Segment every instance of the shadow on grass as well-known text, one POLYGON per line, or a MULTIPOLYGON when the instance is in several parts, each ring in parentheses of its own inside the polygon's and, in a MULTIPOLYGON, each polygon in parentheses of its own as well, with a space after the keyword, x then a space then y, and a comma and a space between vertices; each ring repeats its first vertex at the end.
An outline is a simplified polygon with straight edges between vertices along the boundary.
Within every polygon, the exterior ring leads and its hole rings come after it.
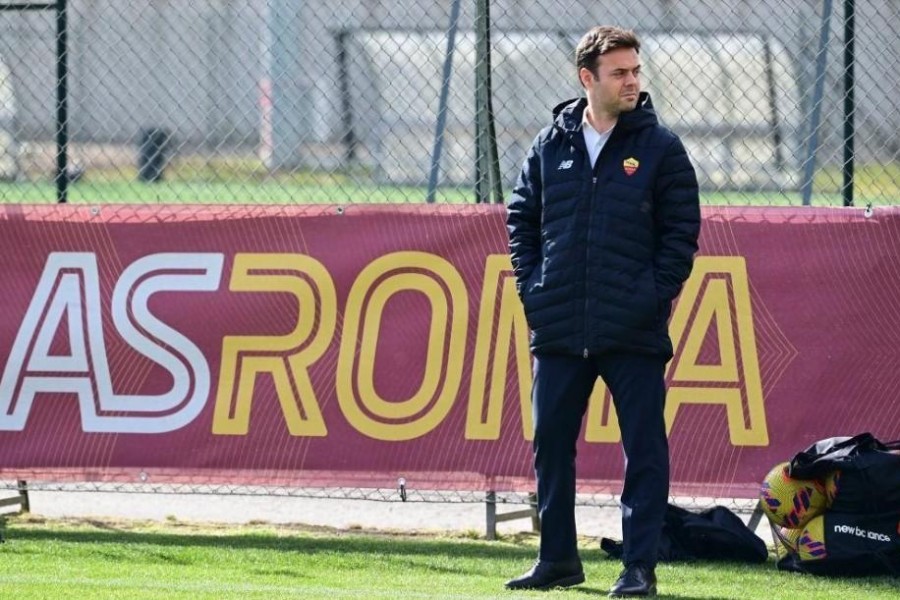
MULTIPOLYGON (((656 600, 733 600, 733 598, 712 596, 696 596, 673 594, 660 593, 653 597, 656 600)), ((608 593, 608 588, 592 586, 581 586, 576 588, 571 588, 571 591, 580 593, 591 598, 606 598, 608 593)))
MULTIPOLYGON (((535 557, 536 549, 533 538, 508 538, 498 542, 460 538, 406 537, 399 535, 343 532, 311 533, 306 531, 254 532, 233 534, 181 533, 124 530, 105 524, 83 529, 53 529, 8 523, 5 532, 8 541, 65 543, 98 546, 93 552, 104 554, 103 544, 109 544, 111 561, 119 557, 113 545, 140 547, 158 562, 180 562, 181 558, 167 554, 171 548, 230 550, 259 550, 289 553, 311 557, 334 554, 351 557, 353 562, 378 557, 379 564, 390 563, 395 568, 432 572, 436 575, 458 575, 497 578, 499 589, 505 579, 516 575, 528 568, 535 557), (489 559, 464 566, 458 566, 440 559, 445 558, 489 559), (497 561, 512 563, 499 574, 497 561)), ((574 594, 604 597, 621 567, 619 562, 611 559, 599 548, 581 549, 581 559, 591 571, 588 584, 570 589, 574 594)), ((746 575, 753 572, 766 581, 797 576, 777 571, 771 560, 762 564, 703 562, 671 563, 679 568, 720 571, 723 582, 734 578, 736 566, 746 575)), ((860 593, 896 591, 897 580, 887 577, 835 578, 834 581, 859 589, 860 593)), ((303 569, 284 568, 274 564, 269 568, 256 569, 256 574, 298 578, 305 578, 303 569)), ((726 600, 716 596, 661 593, 657 598, 676 600, 726 600)))
MULTIPOLYGON (((496 559, 522 560, 527 563, 535 558, 535 546, 514 542, 489 542, 462 538, 456 539, 413 538, 391 535, 337 532, 320 535, 305 532, 277 533, 247 533, 216 535, 193 533, 186 534, 146 531, 128 531, 111 528, 104 530, 91 529, 81 530, 50 529, 22 527, 9 523, 4 534, 8 541, 50 541, 74 544, 120 544, 169 547, 270 550, 306 554, 333 553, 370 555, 374 553, 400 555, 451 555, 457 557, 490 557, 496 559)), ((600 549, 584 551, 583 557, 588 560, 602 560, 606 555, 600 549)))

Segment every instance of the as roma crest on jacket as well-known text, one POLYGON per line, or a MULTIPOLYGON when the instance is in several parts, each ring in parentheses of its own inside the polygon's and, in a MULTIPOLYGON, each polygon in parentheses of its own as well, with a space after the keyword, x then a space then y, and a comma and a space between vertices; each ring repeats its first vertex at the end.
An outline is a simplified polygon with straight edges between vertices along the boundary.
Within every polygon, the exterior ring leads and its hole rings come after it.
POLYGON ((638 160, 633 157, 629 157, 623 161, 623 167, 625 172, 627 176, 632 176, 637 170, 640 164, 638 160))

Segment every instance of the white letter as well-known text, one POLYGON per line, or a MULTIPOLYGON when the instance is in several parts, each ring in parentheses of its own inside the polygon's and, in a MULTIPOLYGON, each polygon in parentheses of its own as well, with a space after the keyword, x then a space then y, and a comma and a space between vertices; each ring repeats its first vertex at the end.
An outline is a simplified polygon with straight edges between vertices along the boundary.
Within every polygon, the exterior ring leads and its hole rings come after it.
MULTIPOLYGON (((8 357, 0 384, 0 430, 20 431, 24 428, 35 394, 42 392, 75 393, 78 397, 82 415, 92 414, 96 411, 87 358, 88 353, 86 336, 92 345, 97 339, 91 332, 92 328, 100 328, 99 280, 95 256, 90 253, 52 253, 48 257, 43 271, 8 357), (70 355, 50 355, 50 345, 65 316, 70 348, 70 355), (38 373, 80 373, 82 377, 38 375, 38 373), (27 370, 22 371, 27 362, 27 370)), ((102 329, 99 337, 102 347, 102 329)), ((105 365, 105 351, 102 356, 105 365)))
POLYGON ((172 374, 173 384, 169 391, 158 395, 118 395, 113 391, 108 371, 96 373, 101 407, 104 411, 121 411, 141 414, 124 416, 98 416, 94 423, 85 423, 85 431, 107 431, 145 433, 156 433, 176 430, 191 422, 201 411, 208 397, 210 385, 210 375, 207 361, 197 346, 187 338, 158 319, 150 311, 148 305, 151 295, 164 291, 215 291, 218 287, 223 265, 223 255, 210 253, 188 254, 161 253, 144 257, 131 264, 122 274, 115 288, 112 299, 112 317, 117 330, 130 346, 172 374))
POLYGON ((78 396, 83 428, 87 432, 157 433, 175 430, 191 422, 201 411, 208 397, 210 384, 209 368, 205 358, 195 344, 154 316, 148 309, 149 298, 158 291, 211 291, 217 289, 223 266, 223 254, 156 254, 138 260, 126 269, 115 288, 112 300, 113 322, 127 344, 168 371, 173 377, 172 389, 160 395, 117 395, 113 389, 104 339, 97 263, 93 253, 52 253, 48 257, 44 270, 12 348, 0 384, 0 430, 23 431, 35 395, 39 393, 74 393, 78 396), (70 354, 50 354, 50 347, 63 319, 67 319, 70 354), (130 413, 123 415, 102 414, 112 411, 130 413))

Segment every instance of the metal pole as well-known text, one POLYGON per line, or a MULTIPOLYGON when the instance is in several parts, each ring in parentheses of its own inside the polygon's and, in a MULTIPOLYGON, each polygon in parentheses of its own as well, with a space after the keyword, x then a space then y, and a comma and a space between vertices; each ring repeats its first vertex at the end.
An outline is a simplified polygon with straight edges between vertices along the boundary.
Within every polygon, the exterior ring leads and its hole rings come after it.
POLYGON ((485 20, 486 18, 485 38, 486 84, 485 107, 487 123, 487 139, 488 165, 490 175, 491 189, 494 203, 504 203, 503 196, 497 142, 493 104, 492 68, 491 61, 491 27, 489 7, 491 3, 486 3, 485 20))
POLYGON ((319 37, 328 34, 309 18, 309 7, 311 3, 307 0, 268 0, 266 12, 268 19, 266 35, 271 42, 271 62, 267 67, 271 84, 272 170, 292 170, 302 166, 305 152, 311 140, 315 140, 314 125, 315 76, 309 69, 309 58, 313 49, 321 42, 319 37))
POLYGON ((778 173, 784 172, 783 138, 777 104, 777 90, 774 72, 774 58, 771 46, 771 42, 770 38, 766 38, 764 44, 764 50, 766 70, 766 75, 769 103, 769 108, 772 131, 772 138, 774 149, 775 168, 778 173))
POLYGON ((803 205, 809 206, 811 202, 816 153, 818 148, 818 130, 821 118, 821 106, 824 93, 825 72, 827 57, 827 49, 830 33, 830 20, 833 4, 833 0, 824 0, 820 41, 817 55, 816 72, 812 112, 809 125, 810 131, 807 158, 805 164, 805 171, 802 189, 803 205))
POLYGON ((67 103, 68 94, 67 85, 68 72, 67 61, 67 0, 59 0, 56 5, 56 22, 57 30, 56 51, 57 65, 56 108, 57 128, 56 134, 57 149, 55 182, 56 180, 57 203, 67 203, 68 179, 67 157, 68 143, 68 126, 67 103))
POLYGON ((485 63, 486 59, 484 50, 487 24, 488 0, 476 0, 475 30, 475 50, 476 54, 475 77, 475 203, 481 203, 488 202, 490 191, 485 189, 485 178, 489 178, 489 171, 486 161, 486 151, 484 139, 487 128, 485 124, 484 98, 486 82, 485 63))
POLYGON ((451 9, 450 23, 448 30, 447 44, 439 100, 435 137, 426 199, 426 203, 434 203, 439 174, 444 134, 446 129, 448 98, 452 74, 452 65, 455 46, 455 39, 458 28, 461 0, 454 0, 451 9))
POLYGON ((855 156, 854 146, 855 136, 855 99, 854 95, 855 77, 854 69, 855 65, 855 0, 845 0, 844 5, 844 131, 843 158, 843 180, 842 193, 844 206, 854 206, 854 178, 855 156))
POLYGON ((491 61, 489 0, 478 0, 476 8, 475 25, 476 48, 475 89, 476 114, 475 118, 476 174, 475 188, 476 202, 489 202, 492 191, 497 202, 502 202, 502 191, 494 125, 493 121, 491 79, 491 61))
POLYGON ((342 30, 337 34, 338 48, 339 84, 341 103, 341 120, 343 131, 341 138, 344 149, 344 165, 348 168, 355 164, 357 156, 357 141, 354 128, 352 103, 350 83, 350 76, 347 53, 347 47, 350 31, 342 30))

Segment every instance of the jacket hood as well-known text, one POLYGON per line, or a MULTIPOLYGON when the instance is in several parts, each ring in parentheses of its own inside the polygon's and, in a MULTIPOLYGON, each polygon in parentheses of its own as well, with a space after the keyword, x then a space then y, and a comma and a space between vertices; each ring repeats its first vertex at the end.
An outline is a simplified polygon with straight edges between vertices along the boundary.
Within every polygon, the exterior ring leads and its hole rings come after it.
MULTIPOLYGON (((622 130, 634 130, 658 124, 658 119, 650 97, 646 91, 641 91, 639 97, 637 106, 634 110, 620 113, 616 127, 622 130)), ((570 133, 581 130, 583 114, 587 106, 587 100, 583 96, 561 102, 553 108, 554 125, 570 133)))

